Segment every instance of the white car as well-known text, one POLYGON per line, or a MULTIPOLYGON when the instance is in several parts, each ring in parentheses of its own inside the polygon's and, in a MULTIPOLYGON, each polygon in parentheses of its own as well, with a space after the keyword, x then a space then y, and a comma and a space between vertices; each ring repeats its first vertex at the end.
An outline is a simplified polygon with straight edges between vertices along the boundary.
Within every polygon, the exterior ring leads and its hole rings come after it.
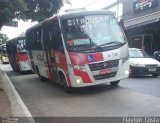
POLYGON ((145 75, 146 74, 150 74, 154 77, 158 77, 156 76, 160 75, 160 62, 156 60, 151 57, 144 51, 140 49, 134 48, 129 48, 130 65, 130 76, 133 76, 139 74, 145 75))

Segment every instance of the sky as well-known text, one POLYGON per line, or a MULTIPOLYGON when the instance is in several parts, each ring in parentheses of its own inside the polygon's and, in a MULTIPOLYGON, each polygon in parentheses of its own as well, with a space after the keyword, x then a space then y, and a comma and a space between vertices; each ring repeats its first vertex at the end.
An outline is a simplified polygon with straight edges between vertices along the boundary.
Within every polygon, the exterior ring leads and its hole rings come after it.
MULTIPOLYGON (((71 4, 72 3, 72 7, 75 8, 84 8, 92 10, 101 9, 111 4, 117 0, 70 0, 71 4)), ((18 36, 19 35, 24 32, 30 27, 36 24, 38 22, 35 22, 31 23, 31 21, 25 22, 21 20, 19 21, 18 22, 18 27, 15 27, 3 26, 0 32, 1 33, 3 33, 7 35, 9 39, 11 39, 18 36)), ((69 5, 64 5, 66 6, 62 8, 64 9, 65 7, 65 10, 68 6, 70 8, 71 6, 69 5)))

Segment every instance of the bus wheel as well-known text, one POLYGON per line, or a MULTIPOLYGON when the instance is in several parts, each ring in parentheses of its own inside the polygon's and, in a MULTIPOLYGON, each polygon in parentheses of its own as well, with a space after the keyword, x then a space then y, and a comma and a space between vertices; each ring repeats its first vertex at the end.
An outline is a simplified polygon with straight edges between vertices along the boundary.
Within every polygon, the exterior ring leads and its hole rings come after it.
POLYGON ((120 80, 115 81, 111 82, 110 81, 111 86, 117 86, 119 84, 120 80))
POLYGON ((72 88, 70 87, 68 87, 67 82, 65 76, 61 73, 59 73, 60 80, 62 84, 65 91, 67 92, 71 92, 72 90, 72 88))
POLYGON ((41 76, 39 71, 38 67, 36 67, 36 71, 40 80, 43 81, 47 80, 44 78, 46 77, 41 76))

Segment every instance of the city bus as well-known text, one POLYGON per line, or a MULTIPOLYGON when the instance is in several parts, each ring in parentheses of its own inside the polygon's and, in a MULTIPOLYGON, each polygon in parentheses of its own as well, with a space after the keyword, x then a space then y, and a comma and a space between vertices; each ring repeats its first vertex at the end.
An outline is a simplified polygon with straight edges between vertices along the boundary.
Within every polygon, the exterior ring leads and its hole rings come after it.
POLYGON ((13 70, 13 71, 17 72, 21 72, 22 73, 27 71, 31 71, 31 68, 29 64, 28 57, 28 53, 26 49, 25 36, 26 35, 21 35, 21 36, 8 40, 6 44, 8 57, 9 58, 9 62, 13 70))
POLYGON ((6 44, 1 44, 0 47, 0 59, 3 64, 5 63, 9 63, 6 49, 6 44))
POLYGON ((26 32, 26 47, 29 52, 30 62, 33 71, 39 76, 40 80, 45 80, 45 78, 52 80, 62 85, 67 89, 74 87, 83 87, 101 84, 108 83, 115 86, 119 83, 121 79, 127 78, 129 73, 129 57, 128 44, 123 30, 112 13, 103 10, 93 11, 85 11, 66 11, 63 13, 58 14, 30 28, 26 32))

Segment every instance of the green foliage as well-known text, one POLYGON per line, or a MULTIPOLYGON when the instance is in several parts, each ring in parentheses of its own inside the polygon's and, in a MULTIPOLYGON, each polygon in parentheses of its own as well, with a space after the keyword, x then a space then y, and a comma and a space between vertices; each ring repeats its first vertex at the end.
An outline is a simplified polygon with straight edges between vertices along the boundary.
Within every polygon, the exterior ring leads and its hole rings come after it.
POLYGON ((2 44, 7 43, 5 42, 9 39, 8 38, 5 34, 0 33, 0 44, 2 44))
POLYGON ((42 21, 47 18, 52 16, 53 14, 57 13, 57 12, 63 4, 62 1, 63 0, 26 0, 27 6, 25 12, 25 14, 28 19, 32 19, 34 21, 40 21, 38 22, 42 21))
POLYGON ((26 20, 31 19, 33 21, 42 21, 47 18, 50 17, 58 11, 63 4, 62 0, 3 0, 3 3, 2 0, 0 2, 0 29, 4 24, 9 22, 10 20, 15 19, 19 19, 26 20))
POLYGON ((6 23, 15 18, 20 19, 18 18, 22 18, 22 16, 25 10, 26 3, 22 0, 6 0, 0 4, 0 26, 6 23))

